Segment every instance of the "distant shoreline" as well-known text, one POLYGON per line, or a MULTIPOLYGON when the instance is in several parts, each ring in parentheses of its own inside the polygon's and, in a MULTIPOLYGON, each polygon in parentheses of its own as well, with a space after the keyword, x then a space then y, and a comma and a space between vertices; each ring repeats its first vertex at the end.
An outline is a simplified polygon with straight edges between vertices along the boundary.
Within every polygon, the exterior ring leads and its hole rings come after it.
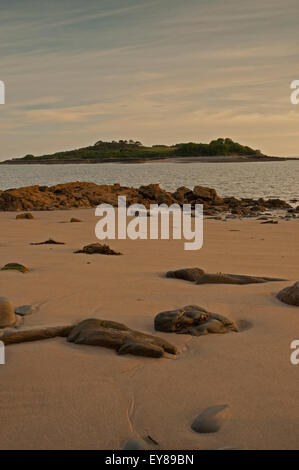
POLYGON ((77 164, 95 164, 112 163, 133 164, 156 163, 230 163, 267 162, 280 161, 282 162, 292 160, 299 160, 299 158, 293 157, 288 157, 252 156, 195 156, 171 157, 170 156, 157 158, 141 159, 116 158, 90 159, 83 160, 73 159, 58 160, 51 159, 39 160, 35 161, 31 160, 26 161, 24 160, 7 160, 0 163, 0 165, 54 165, 77 164))

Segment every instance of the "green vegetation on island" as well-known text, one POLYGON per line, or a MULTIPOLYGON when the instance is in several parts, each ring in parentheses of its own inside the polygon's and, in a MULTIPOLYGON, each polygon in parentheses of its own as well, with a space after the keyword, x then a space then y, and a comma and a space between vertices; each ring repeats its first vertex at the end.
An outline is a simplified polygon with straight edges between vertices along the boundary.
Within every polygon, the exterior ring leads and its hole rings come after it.
POLYGON ((236 142, 229 138, 219 138, 216 140, 212 140, 209 144, 189 142, 190 143, 179 143, 171 146, 163 145, 144 146, 141 142, 130 140, 122 140, 109 142, 99 141, 92 146, 40 156, 29 155, 7 161, 13 163, 58 162, 84 162, 88 163, 93 162, 122 162, 134 161, 138 162, 143 161, 179 157, 184 157, 243 156, 260 158, 265 157, 260 150, 253 149, 248 146, 244 146, 236 142))

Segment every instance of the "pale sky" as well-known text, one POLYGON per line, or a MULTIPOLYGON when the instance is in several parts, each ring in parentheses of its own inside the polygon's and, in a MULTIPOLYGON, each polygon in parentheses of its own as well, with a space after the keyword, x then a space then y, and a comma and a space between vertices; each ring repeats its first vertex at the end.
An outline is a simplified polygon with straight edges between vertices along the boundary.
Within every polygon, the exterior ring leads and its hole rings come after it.
POLYGON ((172 143, 194 141, 206 142, 218 137, 228 137, 261 150, 270 155, 299 156, 299 107, 290 103, 290 83, 299 77, 298 55, 299 49, 299 0, 68 0, 0 0, 0 79, 6 84, 6 105, 0 105, 0 160, 30 153, 37 155, 90 145, 98 140, 127 139, 141 140, 145 144, 172 143))

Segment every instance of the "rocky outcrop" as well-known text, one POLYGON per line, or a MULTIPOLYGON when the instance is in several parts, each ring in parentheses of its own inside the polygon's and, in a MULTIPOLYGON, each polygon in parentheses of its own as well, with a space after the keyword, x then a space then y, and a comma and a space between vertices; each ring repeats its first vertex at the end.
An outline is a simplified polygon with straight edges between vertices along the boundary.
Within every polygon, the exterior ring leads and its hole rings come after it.
POLYGON ((283 302, 287 304, 295 306, 299 306, 299 281, 295 282, 292 286, 287 287, 283 289, 277 294, 277 298, 283 302))
POLYGON ((208 312, 203 308, 196 305, 188 305, 183 308, 159 313, 155 318, 154 324, 157 331, 172 332, 183 334, 189 334, 194 336, 198 336, 213 333, 225 333, 231 331, 238 332, 239 330, 236 324, 222 315, 208 312))
MULTIPOLYGON (((163 189, 157 184, 151 184, 137 188, 121 186, 117 184, 111 185, 99 185, 89 182, 74 182, 51 186, 32 186, 0 191, 0 211, 16 211, 49 210, 94 207, 102 203, 106 203, 116 206, 118 202, 118 196, 126 196, 128 204, 140 203, 149 208, 150 204, 154 203, 170 205, 176 203, 180 205, 185 204, 203 204, 205 213, 212 215, 225 211, 232 211, 235 215, 246 216, 253 216, 268 209, 292 209, 289 204, 279 199, 273 199, 265 200, 261 198, 256 200, 247 198, 239 199, 232 197, 220 198, 214 189, 202 186, 196 186, 192 189, 183 186, 171 193, 163 189)), ((23 214, 19 215, 23 218, 23 214)))

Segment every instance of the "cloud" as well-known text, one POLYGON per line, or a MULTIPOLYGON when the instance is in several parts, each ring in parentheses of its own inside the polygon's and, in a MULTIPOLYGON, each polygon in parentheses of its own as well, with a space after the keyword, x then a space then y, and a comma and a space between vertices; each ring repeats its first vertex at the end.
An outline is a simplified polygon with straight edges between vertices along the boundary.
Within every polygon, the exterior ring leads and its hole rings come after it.
POLYGON ((223 135, 242 139, 243 143, 259 147, 266 152, 298 155, 297 133, 298 109, 290 104, 290 82, 296 78, 297 48, 297 22, 299 7, 297 0, 272 0, 244 2, 237 0, 185 0, 149 0, 145 1, 129 0, 87 0, 83 3, 77 0, 59 2, 3 0, 0 22, 1 79, 6 83, 6 105, 0 108, 0 159, 27 153, 43 154, 53 151, 87 144, 102 138, 132 137, 150 144, 158 142, 172 143, 187 140, 207 140, 223 135))

